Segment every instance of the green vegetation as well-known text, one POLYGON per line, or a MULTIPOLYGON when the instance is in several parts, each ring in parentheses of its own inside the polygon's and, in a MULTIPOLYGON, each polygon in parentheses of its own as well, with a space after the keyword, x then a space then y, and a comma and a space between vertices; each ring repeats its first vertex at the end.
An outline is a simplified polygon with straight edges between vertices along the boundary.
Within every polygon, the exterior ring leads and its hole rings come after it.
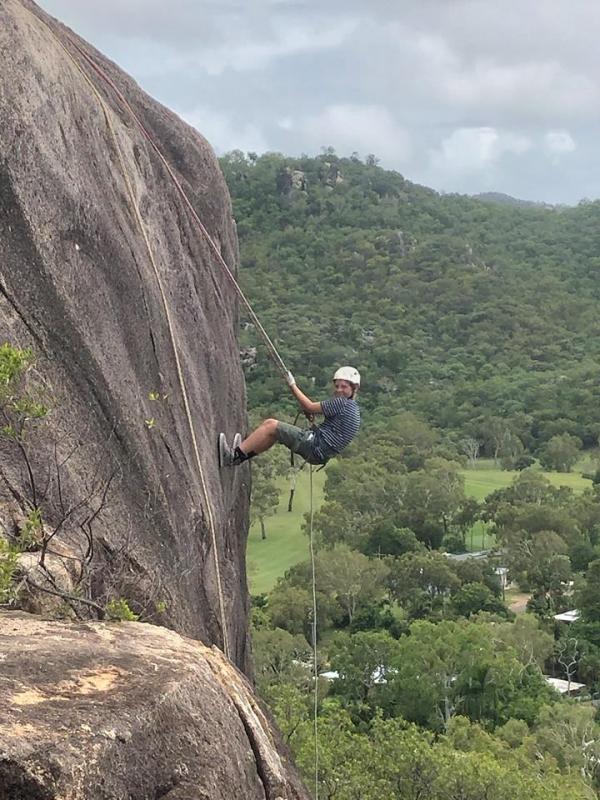
MULTIPOLYGON (((308 541, 303 529, 305 515, 309 507, 309 476, 306 468, 299 474, 294 499, 292 512, 287 512, 291 481, 286 477, 278 477, 276 481, 279 491, 279 501, 276 512, 266 523, 268 536, 262 541, 259 523, 255 522, 250 528, 247 550, 247 563, 251 594, 260 594, 270 591, 278 579, 292 566, 305 559, 307 555, 308 541)), ((496 490, 508 487, 519 473, 494 468, 492 460, 481 460, 475 469, 459 470, 465 480, 465 494, 480 501, 496 490)), ((471 551, 494 545, 494 538, 488 525, 476 520, 466 535, 466 549, 471 551)), ((554 487, 566 486, 578 493, 591 486, 591 480, 578 473, 559 473, 543 472, 545 476, 554 487)), ((315 510, 319 509, 322 505, 326 470, 313 473, 315 510)))
MULTIPOLYGON (((567 464, 572 462, 572 448, 596 446, 600 429, 600 285, 597 280, 600 246, 600 202, 584 202, 574 209, 524 208, 491 204, 456 195, 442 196, 375 165, 326 153, 319 157, 294 159, 271 153, 259 157, 233 152, 220 161, 231 192, 241 243, 243 288, 301 384, 313 387, 317 396, 327 393, 332 366, 351 362, 365 374, 361 398, 367 416, 381 419, 399 409, 412 410, 455 442, 474 438, 481 453, 514 464, 526 453, 555 460, 561 444, 567 448, 567 464), (547 445, 554 436, 572 438, 554 443, 549 455, 547 445), (296 189, 293 172, 302 173, 296 189)), ((258 346, 258 357, 246 360, 250 407, 270 414, 294 404, 282 401, 281 386, 251 325, 243 330, 243 346, 258 346)))
MULTIPOLYGON (((307 558, 308 548, 308 540, 302 529, 304 515, 309 509, 309 469, 305 467, 299 474, 295 491, 292 512, 288 512, 290 485, 290 479, 281 477, 276 480, 281 493, 277 512, 267 520, 267 535, 265 540, 261 538, 260 524, 256 522, 251 526, 248 541, 247 552, 248 574, 251 594, 259 594, 270 591, 278 578, 282 576, 290 567, 307 558)), ((315 509, 322 504, 325 471, 313 472, 315 509)))
MULTIPOLYGON (((492 491, 508 487, 519 473, 514 470, 504 470, 494 467, 493 461, 489 459, 482 459, 477 463, 476 468, 463 470, 462 474, 465 479, 465 493, 479 501, 484 500, 492 491)), ((545 476, 554 487, 565 486, 577 492, 581 492, 592 485, 592 481, 577 472, 544 472, 545 476)))
POLYGON ((18 556, 21 551, 19 548, 0 538, 0 605, 10 602, 14 597, 14 586, 13 582, 18 566, 18 556))
POLYGON ((139 615, 135 614, 131 608, 128 600, 121 598, 114 598, 107 603, 105 610, 109 619, 116 621, 136 621, 139 619, 139 615))
MULTIPOLYGON (((364 423, 359 440, 321 474, 315 518, 317 629, 321 673, 319 707, 319 796, 340 800, 430 797, 435 800, 593 799, 600 789, 600 730, 593 705, 566 701, 549 687, 545 674, 583 683, 588 699, 600 693, 600 479, 597 451, 600 428, 600 283, 600 203, 584 203, 574 209, 524 208, 486 204, 462 196, 441 196, 378 167, 375 159, 339 159, 331 150, 317 158, 231 153, 222 160, 240 232, 243 288, 304 389, 316 399, 328 394, 332 367, 349 362, 365 373, 360 397, 364 423), (554 615, 577 606, 582 619, 569 626, 555 624, 554 615), (505 603, 516 596, 528 611, 515 618, 505 603), (465 558, 467 550, 493 548, 483 559, 465 558)), ((300 482, 293 514, 286 512, 285 466, 274 458, 257 469, 255 522, 248 548, 257 682, 310 784, 314 767, 310 645, 313 628, 312 579, 306 535, 306 475, 300 482)), ((292 416, 294 404, 269 363, 251 324, 241 331, 251 410, 259 416, 292 416)))
POLYGON ((31 491, 31 505, 26 516, 23 527, 17 538, 9 540, 0 535, 0 604, 6 604, 15 600, 15 589, 14 582, 19 566, 18 558, 20 553, 39 543, 43 535, 43 526, 41 512, 37 505, 37 500, 27 448, 27 439, 32 427, 46 416, 48 410, 37 392, 33 391, 26 383, 26 375, 33 362, 33 355, 30 350, 18 348, 4 342, 0 347, 0 441, 17 448, 22 457, 29 478, 31 491))
MULTIPOLYGON (((66 477, 66 466, 79 447, 85 447, 85 442, 66 447, 67 439, 58 441, 49 436, 44 422, 49 413, 49 390, 39 379, 34 370, 34 353, 3 342, 0 346, 0 446, 9 468, 2 473, 11 503, 3 508, 13 524, 4 524, 0 533, 0 604, 19 607, 28 596, 48 595, 61 598, 64 604, 55 607, 56 613, 83 618, 89 614, 121 620, 138 620, 151 604, 138 603, 134 612, 128 600, 118 597, 119 579, 128 567, 115 558, 115 567, 103 572, 103 580, 99 582, 97 569, 90 568, 97 551, 94 540, 94 520, 98 518, 107 502, 110 486, 115 475, 115 466, 110 459, 100 455, 97 463, 92 465, 85 488, 77 498, 68 495, 72 487, 66 477), (54 538, 67 530, 82 537, 81 551, 65 557, 71 559, 77 577, 71 583, 55 578, 53 560, 56 555, 54 538), (103 596, 92 600, 92 581, 97 592, 102 583, 103 596), (21 479, 12 486, 13 472, 21 471, 21 479), (26 560, 19 557, 26 552, 32 556, 26 560)), ((130 590, 131 577, 128 571, 126 580, 130 590)))

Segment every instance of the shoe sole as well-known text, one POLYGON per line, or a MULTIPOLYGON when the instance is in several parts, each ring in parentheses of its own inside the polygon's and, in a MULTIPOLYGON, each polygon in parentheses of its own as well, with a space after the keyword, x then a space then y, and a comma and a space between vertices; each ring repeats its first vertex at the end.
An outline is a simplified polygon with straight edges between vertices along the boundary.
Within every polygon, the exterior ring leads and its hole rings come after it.
POLYGON ((219 468, 223 468, 225 465, 225 454, 227 451, 227 445, 226 438, 224 433, 220 433, 218 439, 218 444, 217 448, 219 468))

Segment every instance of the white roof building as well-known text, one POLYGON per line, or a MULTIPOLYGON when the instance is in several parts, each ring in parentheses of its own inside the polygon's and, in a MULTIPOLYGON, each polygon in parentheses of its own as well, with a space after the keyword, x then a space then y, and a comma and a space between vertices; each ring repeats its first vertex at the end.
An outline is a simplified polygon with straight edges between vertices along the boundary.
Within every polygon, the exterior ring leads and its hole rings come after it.
POLYGON ((578 610, 574 609, 553 616, 556 621, 571 623, 576 622, 580 617, 580 613, 578 610))
POLYGON ((586 688, 587 685, 573 681, 569 682, 566 680, 548 676, 544 676, 547 683, 558 692, 563 695, 567 694, 572 695, 579 694, 582 690, 586 688))

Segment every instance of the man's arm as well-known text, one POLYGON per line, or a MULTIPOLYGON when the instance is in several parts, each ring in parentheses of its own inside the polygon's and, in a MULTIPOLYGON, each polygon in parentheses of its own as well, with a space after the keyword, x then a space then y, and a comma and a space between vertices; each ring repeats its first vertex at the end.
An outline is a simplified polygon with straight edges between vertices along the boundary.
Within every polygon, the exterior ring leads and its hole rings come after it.
POLYGON ((321 403, 313 401, 309 398, 299 389, 291 372, 287 371, 286 380, 292 392, 303 410, 311 414, 322 414, 321 403))

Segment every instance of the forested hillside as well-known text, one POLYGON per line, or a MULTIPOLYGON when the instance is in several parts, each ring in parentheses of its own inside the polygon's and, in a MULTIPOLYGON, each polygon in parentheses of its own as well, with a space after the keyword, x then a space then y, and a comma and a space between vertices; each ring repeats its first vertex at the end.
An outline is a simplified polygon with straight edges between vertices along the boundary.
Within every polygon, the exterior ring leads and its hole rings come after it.
MULTIPOLYGON (((600 431, 598 351, 600 347, 600 202, 559 209, 438 194, 378 167, 374 160, 340 159, 329 152, 315 159, 229 154, 221 162, 232 193, 241 246, 243 287, 301 386, 316 399, 329 392, 332 369, 342 362, 356 365, 365 377, 359 398, 366 412, 360 441, 327 467, 322 500, 314 515, 315 583, 319 679, 317 705, 319 796, 341 800, 389 800, 424 797, 434 800, 593 800, 600 791, 600 469, 575 488, 553 483, 541 469, 570 472, 586 447, 586 461, 594 465, 600 431), (476 474, 476 458, 483 452, 514 476, 478 500, 466 491, 465 474, 476 474), (475 530, 486 530, 488 550, 474 559, 467 552, 475 530), (558 692, 552 679, 565 681, 558 692)), ((292 564, 267 594, 253 597, 253 641, 257 686, 274 713, 308 782, 314 780, 313 573, 309 561, 292 564)), ((257 416, 295 411, 294 404, 247 322, 242 331, 250 411, 257 416)), ((278 503, 277 477, 290 470, 285 451, 276 448, 253 461, 253 513, 267 537, 265 520, 278 503)))
MULTIPOLYGON (((456 441, 469 436, 483 442, 483 453, 515 459, 524 449, 536 455, 555 434, 572 434, 586 447, 597 444, 600 371, 600 202, 585 202, 574 208, 544 208, 501 205, 456 195, 442 196, 377 166, 374 159, 340 158, 329 152, 318 157, 293 159, 270 153, 259 157, 232 152, 220 160, 232 195, 241 245, 243 287, 300 383, 317 395, 327 391, 332 366, 349 361, 365 375, 360 399, 372 418, 384 418, 396 409, 411 410, 456 441)), ((251 350, 246 357, 250 407, 272 412, 282 400, 281 383, 259 347, 256 363, 251 350)), ((258 343, 251 327, 243 331, 243 345, 250 349, 258 343)))

